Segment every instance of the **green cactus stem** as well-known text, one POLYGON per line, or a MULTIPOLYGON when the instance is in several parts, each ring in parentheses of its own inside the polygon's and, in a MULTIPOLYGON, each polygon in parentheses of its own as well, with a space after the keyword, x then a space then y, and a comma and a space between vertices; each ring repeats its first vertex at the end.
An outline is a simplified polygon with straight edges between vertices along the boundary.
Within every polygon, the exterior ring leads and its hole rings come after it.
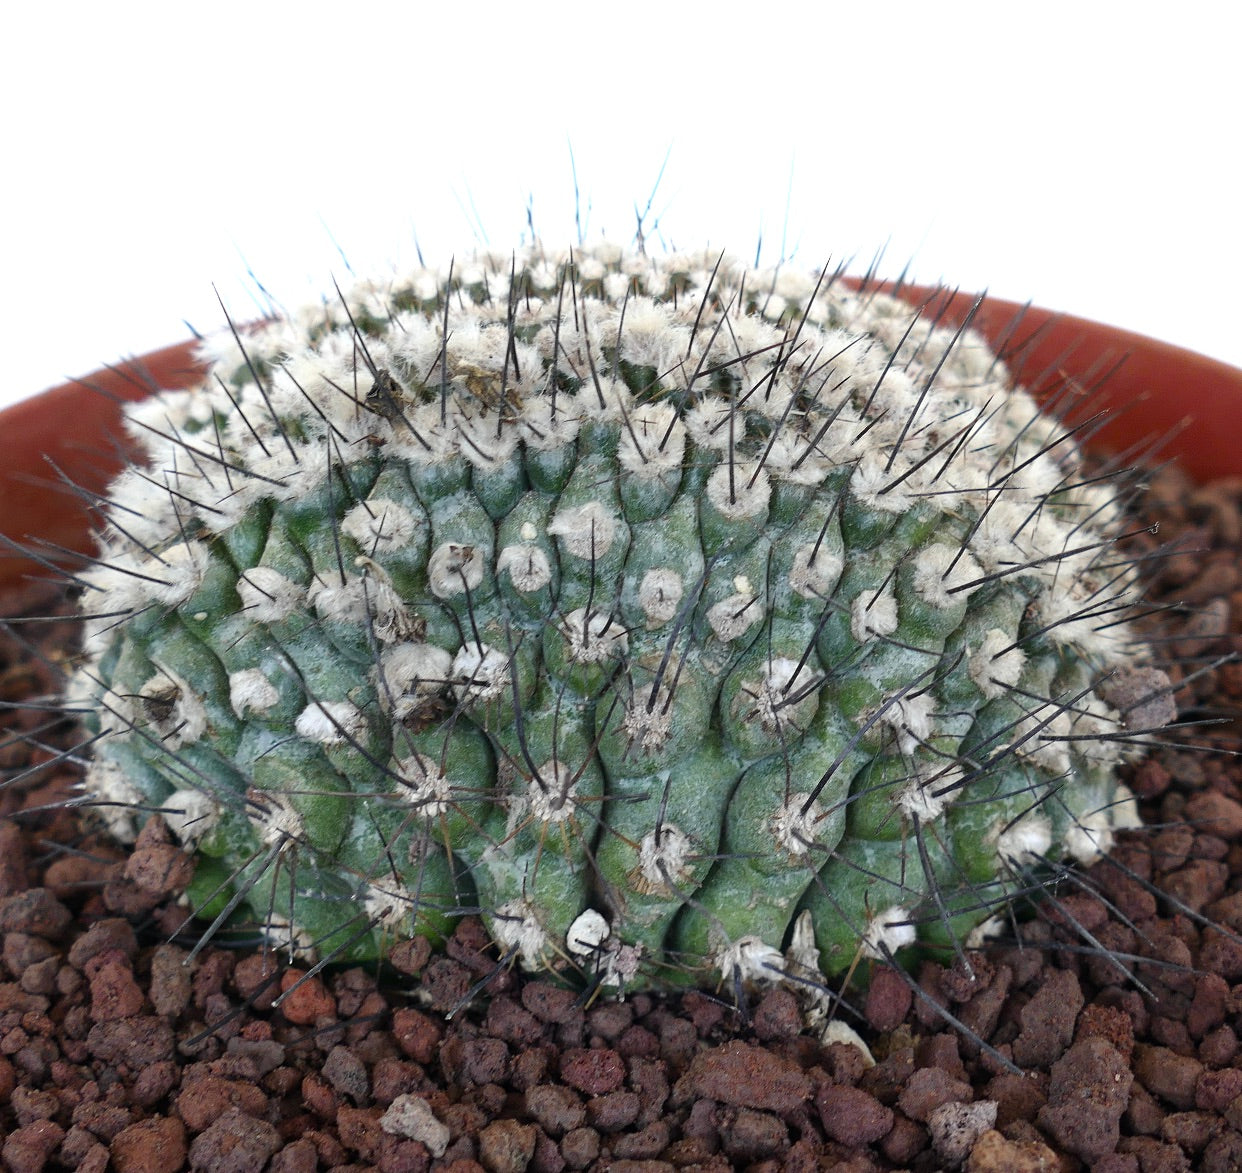
POLYGON ((502 955, 529 969, 631 988, 780 978, 796 919, 809 915, 824 974, 916 944, 958 944, 1025 885, 1039 860, 1093 860, 1134 813, 1113 769, 1143 733, 1106 699, 1108 682, 1144 660, 1124 617, 1138 578, 1114 547, 1121 511, 1109 482, 1084 475, 1074 438, 1039 410, 970 328, 950 330, 889 296, 788 267, 760 272, 713 253, 658 256, 602 245, 557 254, 538 247, 357 285, 285 319, 203 343, 211 369, 199 388, 155 397, 128 416, 148 458, 114 483, 97 562, 84 577, 85 653, 69 695, 95 733, 88 803, 123 841, 157 811, 198 863, 186 901, 215 931, 253 932, 302 956, 342 962, 376 958, 399 935, 442 936, 463 912, 479 911, 502 955))

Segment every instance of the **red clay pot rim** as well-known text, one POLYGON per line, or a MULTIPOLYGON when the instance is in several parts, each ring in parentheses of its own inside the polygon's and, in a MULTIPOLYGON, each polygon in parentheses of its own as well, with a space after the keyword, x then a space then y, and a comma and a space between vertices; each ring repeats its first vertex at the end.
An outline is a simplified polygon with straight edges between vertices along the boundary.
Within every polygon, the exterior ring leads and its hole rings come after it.
MULTIPOLYGON (((856 288, 887 288, 944 323, 957 325, 967 317, 1007 362, 1015 378, 1072 426, 1080 425, 1088 449, 1163 460, 1172 458, 1198 482, 1242 474, 1242 369, 1148 337, 1086 319, 989 297, 976 306, 976 296, 925 286, 845 280, 856 288)), ((188 387, 202 375, 189 340, 74 380, 0 411, 0 439, 4 453, 0 478, 0 590, 13 594, 25 582, 49 578, 49 566, 15 553, 12 546, 38 547, 53 561, 58 551, 90 552, 91 502, 123 465, 131 446, 121 425, 122 403, 143 398, 157 390, 188 387)))

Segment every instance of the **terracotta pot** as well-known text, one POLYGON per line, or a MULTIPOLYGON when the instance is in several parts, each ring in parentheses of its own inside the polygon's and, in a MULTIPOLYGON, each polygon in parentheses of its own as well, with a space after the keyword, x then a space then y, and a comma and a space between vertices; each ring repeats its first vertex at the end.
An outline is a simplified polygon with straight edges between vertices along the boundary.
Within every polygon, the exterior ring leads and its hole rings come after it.
MULTIPOLYGON (((1086 421, 1081 435, 1093 451, 1154 453, 1158 459, 1174 458, 1199 481, 1242 473, 1242 370, 1159 341, 1091 321, 990 298, 975 313, 973 323, 1005 357, 1017 378, 1073 425, 1086 421)), ((146 396, 157 387, 176 388, 191 384, 199 373, 189 341, 67 383, 0 412, 0 536, 0 591, 19 594, 24 581, 32 594, 50 572, 37 561, 16 554, 11 545, 33 546, 52 560, 62 551, 89 552, 93 498, 121 466, 129 447, 120 422, 122 403, 146 396)), ((920 286, 903 286, 896 292, 949 324, 962 321, 976 298, 920 286)))

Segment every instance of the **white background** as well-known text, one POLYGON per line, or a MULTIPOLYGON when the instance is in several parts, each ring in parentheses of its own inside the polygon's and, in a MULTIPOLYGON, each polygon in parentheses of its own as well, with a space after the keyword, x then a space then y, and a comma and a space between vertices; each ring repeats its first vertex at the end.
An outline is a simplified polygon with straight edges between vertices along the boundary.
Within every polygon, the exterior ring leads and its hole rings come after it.
POLYGON ((685 247, 709 243, 775 262, 783 251, 811 267, 857 255, 860 269, 883 247, 889 276, 910 260, 914 275, 1112 321, 1242 365, 1236 278, 1240 269, 1237 20, 1233 4, 1096 4, 836 3, 756 3, 441 3, 297 5, 250 0, 250 4, 25 4, 0 32, 4 146, 0 403, 187 335, 184 321, 206 330, 223 321, 212 284, 238 319, 263 306, 247 269, 285 303, 329 288, 332 275, 412 260, 416 240, 428 257, 443 260, 482 241, 506 250, 525 233, 527 206, 549 244, 575 239, 573 156, 587 234, 628 239, 668 156, 651 214, 664 240, 685 247))

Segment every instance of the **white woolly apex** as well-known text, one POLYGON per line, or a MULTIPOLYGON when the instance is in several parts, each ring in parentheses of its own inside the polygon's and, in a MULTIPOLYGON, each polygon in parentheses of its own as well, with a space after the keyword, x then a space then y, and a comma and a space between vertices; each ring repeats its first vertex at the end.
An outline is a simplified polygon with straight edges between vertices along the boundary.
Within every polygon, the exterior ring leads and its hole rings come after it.
MULTIPOLYGON (((397 314, 394 320, 395 336, 389 343, 394 362, 404 370, 415 372, 430 371, 442 352, 441 317, 438 313, 432 320, 412 308, 397 314)), ((411 300, 420 303, 436 303, 442 293, 447 282, 447 272, 420 265, 410 270, 402 282, 411 300)))
MULTIPOLYGON (((454 378, 473 397, 485 403, 499 396, 501 372, 505 369, 505 358, 510 336, 503 322, 487 321, 477 316, 467 316, 451 327, 442 349, 449 377, 454 378)), ((428 377, 429 386, 438 385, 442 371, 433 368, 428 377)), ((488 283, 495 289, 498 272, 488 275, 488 283)))
POLYGON ((915 556, 913 583, 916 593, 931 606, 944 609, 963 601, 980 588, 981 584, 976 581, 982 577, 981 568, 971 555, 957 547, 942 543, 932 543, 919 550, 915 556))
POLYGON ((862 936, 861 945, 864 956, 879 959, 885 958, 885 951, 895 955, 899 950, 915 943, 917 936, 917 929, 911 922, 911 913, 909 909, 894 905, 875 913, 869 920, 862 936))
POLYGON ((757 984, 775 984, 781 982, 785 975, 785 960, 780 950, 764 943, 758 936, 743 936, 733 943, 718 950, 712 959, 726 986, 738 981, 744 985, 757 984))
POLYGON ((452 660, 450 672, 454 696, 464 705, 468 707, 486 704, 509 696, 511 689, 509 657, 485 644, 464 644, 452 660))
POLYGON ((416 754, 397 760, 394 772, 398 786, 394 793, 396 797, 416 810, 418 814, 428 819, 436 819, 448 810, 452 802, 454 787, 434 758, 426 754, 416 754))
POLYGON ((666 402, 642 404, 631 411, 622 425, 618 447, 618 457, 622 470, 642 480, 652 480, 681 469, 685 453, 686 429, 673 405, 666 402))
POLYGON ((913 775, 901 789, 897 797, 897 804, 906 814, 926 824, 938 818, 960 793, 960 784, 966 772, 956 765, 941 770, 924 772, 916 767, 913 775))
POLYGON ((592 249, 583 251, 577 258, 579 277, 585 281, 600 281, 605 277, 608 271, 608 264, 617 258, 616 246, 610 242, 604 250, 592 249))
POLYGON ((137 693, 136 720, 147 736, 158 738, 165 749, 173 751, 199 740, 208 728, 207 712, 201 697, 182 677, 157 663, 157 673, 144 682, 137 693))
POLYGON ((539 546, 530 541, 504 547, 498 556, 496 569, 498 576, 508 574, 514 589, 523 594, 533 593, 548 585, 552 579, 552 569, 547 553, 539 546))
POLYGON ((1022 648, 1014 646, 1013 636, 998 628, 987 630, 980 648, 968 654, 967 669, 970 677, 986 699, 991 700, 1006 693, 1016 685, 1021 676, 1027 658, 1022 648))
POLYGON ((658 837, 655 829, 644 833, 639 845, 637 874, 628 877, 640 895, 660 894, 671 895, 691 879, 690 863, 694 852, 694 846, 689 836, 673 823, 665 823, 660 826, 658 837))
POLYGON ((791 589, 801 598, 825 600, 830 597, 841 575, 844 564, 842 556, 837 547, 825 540, 815 543, 807 543, 799 547, 795 554, 789 576, 791 589))
POLYGON ((564 762, 549 760, 538 767, 535 775, 530 780, 527 787, 526 806, 533 818, 543 824, 559 825, 571 819, 577 810, 577 802, 574 795, 577 783, 576 771, 564 762))
POLYGON ((280 694, 260 668, 248 668, 231 673, 228 679, 230 704, 237 717, 244 719, 249 712, 263 717, 279 702, 280 694))
POLYGON ((628 635, 623 624, 614 616, 601 610, 593 610, 588 614, 585 608, 578 608, 567 615, 561 625, 561 631, 567 646, 566 652, 568 660, 578 664, 602 663, 623 658, 628 648, 628 635))
POLYGON ((332 701, 328 702, 313 702, 305 707, 295 721, 295 730, 300 737, 326 747, 338 746, 353 742, 364 736, 367 728, 366 715, 350 701, 332 701))
MULTIPOLYGON (((870 428, 868 445, 896 443, 905 428, 904 450, 884 479, 899 475, 943 419, 963 418, 1006 391, 986 423, 988 435, 956 452, 944 474, 957 485, 981 484, 997 460, 997 445, 1028 424, 1028 432, 1001 451, 1022 470, 1022 489, 1030 496, 1062 482, 1074 463, 1072 445, 1062 445, 1052 457, 1038 456, 1039 446, 1063 430, 1036 417, 1029 396, 1004 387, 1005 371, 969 330, 949 354, 912 427, 909 413, 954 333, 919 321, 904 339, 914 311, 895 299, 851 293, 830 283, 811 296, 815 275, 792 266, 760 276, 735 260, 707 250, 690 258, 644 255, 602 243, 574 249, 580 311, 554 322, 570 252, 537 245, 499 261, 485 254, 461 260, 457 272, 478 276, 451 301, 447 342, 438 316, 432 321, 416 310, 393 311, 396 299, 429 303, 443 296, 445 274, 419 269, 353 285, 345 302, 392 327, 367 340, 371 357, 397 384, 399 407, 413 427, 367 410, 361 402, 369 377, 342 306, 333 298, 257 330, 247 341, 247 352, 270 368, 266 391, 276 413, 298 421, 307 438, 299 465, 322 477, 322 443, 330 428, 346 438, 346 459, 369 433, 416 462, 434 462, 456 451, 461 429, 456 412, 493 411, 502 392, 514 408, 511 430, 532 448, 567 443, 581 413, 611 422, 642 408, 614 374, 599 373, 600 359, 611 346, 624 361, 654 370, 683 386, 703 359, 735 364, 740 385, 756 389, 746 408, 780 419, 791 394, 818 396, 821 387, 847 385, 859 408, 868 401, 897 344, 903 346, 861 419, 845 413, 824 438, 826 453, 850 439, 851 428, 870 428), (545 362, 582 379, 581 408, 550 410, 545 362), (773 347, 782 334, 767 322, 790 312, 806 316, 797 350, 782 357, 773 347), (730 314, 728 330, 706 329, 719 310, 709 305, 708 321, 691 331, 709 282, 730 314), (513 306, 522 338, 510 338, 510 267, 514 262, 523 274, 524 296, 513 306), (413 403, 421 391, 439 386, 442 375, 449 390, 448 403, 413 403), (742 283, 761 309, 758 315, 742 314, 736 302, 742 283), (674 281, 685 295, 674 304, 652 300, 668 293, 674 281), (785 365, 774 380, 766 377, 779 360, 785 365), (437 421, 443 410, 451 417, 447 429, 437 421), (854 332, 864 340, 846 348, 854 332)), ((227 423, 231 407, 210 381, 193 395, 168 396, 139 410, 152 426, 176 436, 219 411, 226 419, 224 442, 236 458, 254 441, 227 423)), ((232 340, 223 334, 202 347, 260 434, 279 434, 232 340)), ((692 410, 687 424, 699 443, 724 452, 737 401, 720 395, 692 410)), ((802 428, 782 428, 766 457, 774 476, 817 476, 782 449, 802 428)), ((255 469, 286 484, 275 496, 297 495, 307 483, 301 468, 291 481, 284 445, 269 445, 284 469, 257 463, 255 469)), ((146 434, 146 442, 168 468, 178 442, 146 434)), ((881 494, 878 507, 905 508, 903 485, 881 494)), ((248 498, 251 484, 219 492, 248 498)), ((232 496, 222 506, 236 512, 232 496)), ((856 449, 839 457, 853 462, 856 449)))
POLYGON ((485 572, 485 552, 476 546, 452 542, 442 544, 431 553, 427 568, 430 589, 438 598, 447 599, 465 594, 469 590, 474 590, 482 583, 485 572))
POLYGON ((417 540, 423 523, 404 505, 386 498, 378 498, 360 502, 347 512, 341 522, 341 531, 358 543, 363 552, 370 557, 387 554, 405 549, 417 540))
POLYGON ((617 520, 611 507, 600 501, 592 501, 580 506, 560 508, 547 526, 547 532, 552 536, 562 538, 565 549, 575 557, 587 560, 597 559, 606 555, 611 548, 617 532, 617 520))
POLYGON ((742 521, 766 516, 771 496, 771 484, 767 471, 748 460, 728 462, 727 458, 724 463, 718 465, 709 477, 706 486, 707 499, 721 516, 730 521, 742 521))
POLYGON ((794 859, 801 859, 808 855, 815 841, 818 825, 826 817, 822 806, 807 793, 793 794, 780 803, 769 823, 776 845, 794 859))
POLYGON ((253 788, 247 791, 247 814, 263 844, 270 847, 277 846, 284 847, 303 838, 305 829, 302 816, 291 804, 287 795, 273 791, 261 791, 253 788))
POLYGON ((886 637, 896 631, 899 624, 897 602, 890 582, 885 584, 882 591, 864 590, 851 603, 851 634, 858 643, 864 644, 874 639, 886 637))
POLYGON ((1022 815, 1017 821, 1007 824, 1003 821, 998 821, 988 834, 988 840, 994 844, 998 860, 1005 864, 1011 862, 1017 865, 1040 862, 1047 857, 1053 841, 1052 824, 1047 816, 1032 810, 1022 815))
POLYGON ((759 311, 765 319, 774 322, 780 321, 786 312, 787 306, 786 299, 775 293, 769 293, 762 301, 759 306, 759 311))
POLYGON ((279 623, 302 606, 306 599, 306 590, 270 567, 257 566, 244 571, 237 581, 236 588, 249 617, 260 623, 279 623))
MULTIPOLYGON (((341 333, 323 335, 315 349, 286 355, 271 370, 265 381, 266 395, 259 394, 252 383, 242 389, 239 404, 246 417, 243 426, 227 433, 246 465, 263 453, 254 435, 261 437, 268 452, 285 444, 279 432, 294 432, 323 448, 323 441, 332 430, 343 442, 341 448, 346 449, 370 428, 370 413, 359 409, 373 378, 363 365, 357 347, 341 341, 349 336, 341 333), (298 421, 297 429, 287 427, 289 421, 298 421)), ((392 364, 382 339, 372 338, 367 345, 379 367, 386 369, 392 364)))
POLYGON ((605 295, 611 301, 620 301, 629 289, 631 284, 629 275, 619 272, 610 272, 603 279, 605 295))
POLYGON ((681 573, 670 567, 660 567, 647 570, 639 587, 638 600, 650 629, 658 627, 672 620, 676 615, 684 594, 684 581, 681 573))
POLYGON ((506 956, 513 952, 522 966, 529 971, 541 970, 554 943, 542 925, 533 905, 523 897, 503 903, 487 919, 489 929, 502 954, 506 956))
POLYGON ((146 795, 133 784, 122 767, 110 759, 96 757, 88 765, 81 787, 88 797, 91 811, 104 825, 113 838, 124 844, 133 843, 137 836, 139 812, 148 801, 146 795))
POLYGON ((798 305, 803 304, 815 291, 817 283, 816 278, 811 272, 794 266, 784 266, 777 269, 771 281, 771 287, 774 293, 798 305))
POLYGON ((717 639, 725 644, 741 638, 756 624, 765 620, 766 612, 762 597, 751 591, 748 583, 746 590, 730 596, 713 605, 707 612, 707 619, 717 639))
POLYGON ((427 706, 446 688, 452 672, 452 657, 445 649, 427 643, 411 641, 394 644, 382 651, 377 692, 381 707, 389 711, 395 721, 402 722, 427 706))
POLYGON ((185 849, 193 850, 202 839, 218 825, 221 815, 220 805, 214 798, 200 790, 187 788, 175 791, 161 803, 159 812, 171 832, 185 849))

